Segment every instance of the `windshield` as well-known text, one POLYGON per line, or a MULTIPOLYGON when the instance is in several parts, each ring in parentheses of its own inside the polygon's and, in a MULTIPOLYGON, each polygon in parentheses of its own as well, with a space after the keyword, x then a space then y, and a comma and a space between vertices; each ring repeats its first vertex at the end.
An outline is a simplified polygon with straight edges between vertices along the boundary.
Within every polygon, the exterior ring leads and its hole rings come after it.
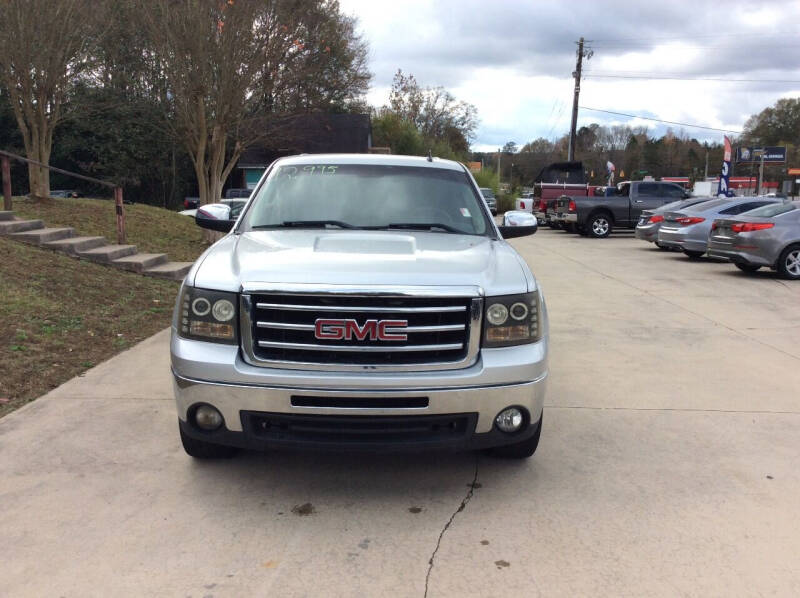
POLYGON ((489 198, 494 198, 494 195, 492 190, 487 188, 481 188, 480 190, 484 198, 491 199, 489 198))
POLYGON ((749 217, 763 217, 768 218, 776 216, 798 209, 798 204, 792 203, 780 203, 776 204, 771 204, 757 208, 746 213, 745 215, 749 217))
POLYGON ((280 165, 271 172, 246 215, 241 230, 289 227, 325 227, 371 229, 392 228, 417 229, 480 235, 487 234, 489 226, 482 203, 466 173, 450 169, 367 164, 280 165))

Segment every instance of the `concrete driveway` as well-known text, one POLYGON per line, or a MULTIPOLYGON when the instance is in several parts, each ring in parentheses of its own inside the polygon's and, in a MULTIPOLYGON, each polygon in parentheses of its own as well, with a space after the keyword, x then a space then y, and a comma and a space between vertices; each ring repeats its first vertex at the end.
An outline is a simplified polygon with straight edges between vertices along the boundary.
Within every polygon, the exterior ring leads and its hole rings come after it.
POLYGON ((661 252, 625 234, 598 241, 542 229, 536 236, 515 241, 544 286, 551 318, 552 370, 541 445, 534 458, 524 462, 499 461, 472 454, 409 456, 274 453, 244 454, 232 461, 194 462, 180 448, 168 372, 168 331, 162 332, 0 421, 0 596, 353 596, 672 596, 799 595, 800 583, 800 284, 779 281, 767 273, 749 277, 727 264, 688 260, 681 254, 661 252))

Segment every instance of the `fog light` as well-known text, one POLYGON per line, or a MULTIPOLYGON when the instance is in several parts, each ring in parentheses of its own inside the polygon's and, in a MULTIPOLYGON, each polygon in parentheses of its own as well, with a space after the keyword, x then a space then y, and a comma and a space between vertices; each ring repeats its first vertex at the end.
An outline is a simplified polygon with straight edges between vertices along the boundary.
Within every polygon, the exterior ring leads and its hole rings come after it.
POLYGON ((511 407, 500 412, 495 419, 495 423, 500 430, 507 433, 512 433, 517 431, 521 428, 524 419, 521 411, 517 408, 511 407))
POLYGON ((196 425, 201 429, 210 431, 219 428, 223 422, 223 417, 217 409, 209 405, 201 405, 195 410, 194 418, 196 425))

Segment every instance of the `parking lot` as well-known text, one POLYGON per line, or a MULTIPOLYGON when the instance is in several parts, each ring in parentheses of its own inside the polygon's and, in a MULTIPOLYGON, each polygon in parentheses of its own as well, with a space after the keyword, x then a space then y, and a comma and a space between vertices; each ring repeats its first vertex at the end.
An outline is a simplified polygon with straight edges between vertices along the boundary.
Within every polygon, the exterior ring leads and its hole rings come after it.
POLYGON ((0 596, 102 596, 113 583, 115 595, 214 596, 350 596, 799 595, 800 579, 800 285, 764 272, 746 276, 731 265, 660 251, 624 232, 600 241, 545 229, 513 242, 543 285, 550 317, 551 370, 542 437, 536 456, 520 463, 473 455, 243 454, 231 461, 193 462, 180 448, 168 366, 168 331, 164 331, 0 421, 0 527, 4 536, 0 596))

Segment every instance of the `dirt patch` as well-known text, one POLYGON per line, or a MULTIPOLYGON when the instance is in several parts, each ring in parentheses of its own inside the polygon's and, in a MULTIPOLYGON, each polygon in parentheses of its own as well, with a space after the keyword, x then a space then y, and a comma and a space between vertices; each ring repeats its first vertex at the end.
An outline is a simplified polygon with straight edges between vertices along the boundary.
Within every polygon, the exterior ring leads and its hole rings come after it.
POLYGON ((179 286, 177 282, 153 279, 61 255, 55 252, 0 238, 0 374, 0 403, 0 417, 77 375, 170 325, 171 312, 179 286))
POLYGON ((314 506, 310 503, 305 503, 301 505, 295 505, 292 509, 292 513, 293 513, 299 516, 307 516, 311 515, 316 512, 314 506))

